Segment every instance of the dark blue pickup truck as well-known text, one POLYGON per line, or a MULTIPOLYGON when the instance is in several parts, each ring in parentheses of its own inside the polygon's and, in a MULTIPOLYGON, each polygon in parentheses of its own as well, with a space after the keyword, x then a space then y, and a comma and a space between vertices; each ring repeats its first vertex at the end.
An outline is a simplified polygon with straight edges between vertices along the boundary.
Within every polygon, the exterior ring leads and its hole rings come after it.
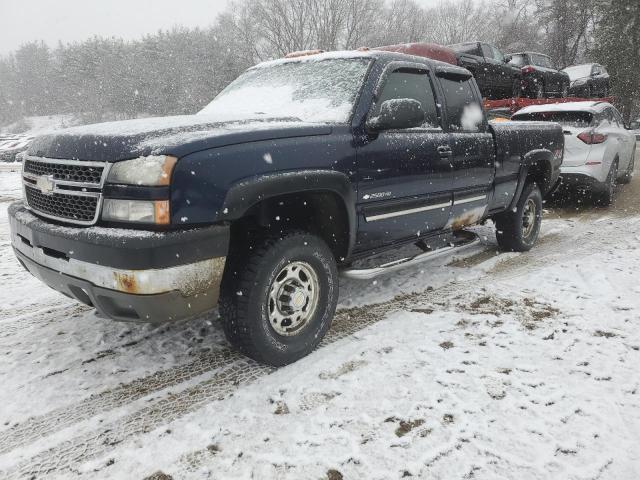
POLYGON ((13 204, 9 211, 14 251, 25 268, 55 290, 97 309, 99 314, 116 320, 162 322, 194 317, 218 305, 226 336, 237 348, 259 361, 279 366, 296 360, 316 347, 331 324, 338 298, 338 272, 358 278, 357 260, 416 242, 428 253, 438 246, 455 244, 463 227, 491 218, 496 224, 498 244, 507 250, 524 251, 532 247, 539 233, 543 195, 556 184, 563 151, 563 134, 559 125, 534 122, 489 124, 483 114, 477 84, 466 69, 424 58, 380 51, 354 51, 310 55, 268 62, 250 69, 233 82, 197 115, 134 120, 71 128, 34 140, 23 160, 24 201, 13 204))

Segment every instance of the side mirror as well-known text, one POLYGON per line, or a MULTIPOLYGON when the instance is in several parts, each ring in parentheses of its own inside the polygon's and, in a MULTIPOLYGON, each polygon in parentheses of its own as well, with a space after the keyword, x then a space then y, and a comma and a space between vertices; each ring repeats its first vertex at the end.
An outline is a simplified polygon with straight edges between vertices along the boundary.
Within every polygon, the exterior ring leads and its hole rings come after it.
POLYGON ((383 102, 378 115, 369 119, 366 125, 370 131, 377 131, 403 129, 419 127, 424 123, 425 115, 420 102, 414 99, 404 98, 399 99, 391 99, 383 102))
POLYGON ((504 62, 506 63, 510 63, 512 59, 512 56, 510 55, 505 55, 504 58, 504 62))

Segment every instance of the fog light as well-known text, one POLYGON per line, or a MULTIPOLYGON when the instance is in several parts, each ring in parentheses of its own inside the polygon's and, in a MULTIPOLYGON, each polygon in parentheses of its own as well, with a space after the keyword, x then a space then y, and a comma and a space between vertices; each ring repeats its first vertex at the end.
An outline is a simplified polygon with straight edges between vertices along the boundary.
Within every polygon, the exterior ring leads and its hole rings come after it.
POLYGON ((155 201, 123 200, 119 199, 105 199, 103 204, 102 219, 106 221, 139 223, 158 224, 164 225, 169 224, 169 200, 155 201))

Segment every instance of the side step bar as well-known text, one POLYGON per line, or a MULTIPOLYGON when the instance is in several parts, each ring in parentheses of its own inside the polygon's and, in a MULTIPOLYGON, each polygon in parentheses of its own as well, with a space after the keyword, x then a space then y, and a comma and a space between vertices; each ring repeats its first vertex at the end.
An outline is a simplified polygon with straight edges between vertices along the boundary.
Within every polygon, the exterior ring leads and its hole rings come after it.
POLYGON ((460 232, 462 235, 447 246, 431 251, 420 253, 414 256, 392 261, 373 268, 359 269, 345 269, 340 272, 341 276, 352 279, 362 280, 366 280, 374 278, 382 274, 388 273, 429 260, 442 257, 452 253, 454 250, 471 247, 480 243, 480 238, 474 233, 464 231, 460 232))

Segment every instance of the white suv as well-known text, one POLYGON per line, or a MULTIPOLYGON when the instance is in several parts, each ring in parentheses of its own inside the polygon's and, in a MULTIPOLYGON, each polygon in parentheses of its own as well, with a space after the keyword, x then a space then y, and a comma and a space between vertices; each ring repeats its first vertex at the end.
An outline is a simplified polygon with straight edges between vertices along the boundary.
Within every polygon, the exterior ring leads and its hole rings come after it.
POLYGON ((559 123, 563 128, 565 135, 565 146, 564 159, 561 168, 561 183, 581 189, 588 188, 597 195, 602 204, 609 205, 612 200, 616 182, 628 183, 633 175, 636 146, 636 138, 633 132, 625 128, 622 117, 614 106, 606 102, 585 101, 543 105, 525 107, 512 116, 512 120, 541 121, 549 121, 559 123))

